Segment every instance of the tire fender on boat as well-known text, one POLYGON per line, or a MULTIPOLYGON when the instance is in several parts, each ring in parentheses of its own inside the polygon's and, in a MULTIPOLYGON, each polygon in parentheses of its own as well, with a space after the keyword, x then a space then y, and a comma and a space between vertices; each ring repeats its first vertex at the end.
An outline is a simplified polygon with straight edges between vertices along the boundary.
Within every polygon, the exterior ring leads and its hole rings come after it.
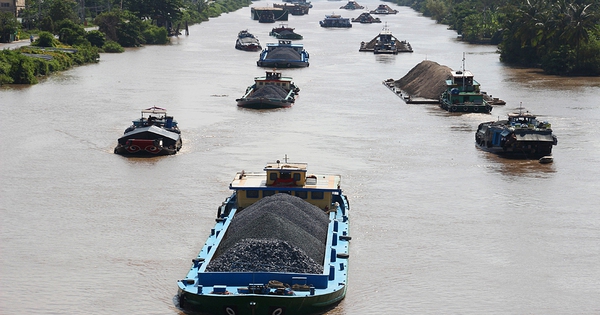
POLYGON ((132 153, 136 152, 140 150, 139 146, 135 145, 132 145, 126 148, 127 150, 128 151, 132 153))
POLYGON ((271 314, 272 315, 281 315, 283 314, 283 310, 282 308, 278 308, 274 310, 271 314))
POLYGON ((155 146, 149 146, 145 148, 145 150, 151 153, 156 153, 161 150, 155 146))
POLYGON ((226 307, 225 310, 225 312, 229 315, 236 315, 236 312, 230 307, 226 307))
POLYGON ((451 110, 454 111, 458 110, 457 109, 457 107, 456 106, 452 106, 451 110))

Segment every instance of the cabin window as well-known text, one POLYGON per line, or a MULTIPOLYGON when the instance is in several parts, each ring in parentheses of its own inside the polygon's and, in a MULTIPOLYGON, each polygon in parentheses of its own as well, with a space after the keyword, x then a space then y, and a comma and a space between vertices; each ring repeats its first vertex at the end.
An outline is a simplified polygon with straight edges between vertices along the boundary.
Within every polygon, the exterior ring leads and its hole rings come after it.
POLYGON ((295 173, 293 174, 293 178, 295 181, 299 181, 301 178, 301 174, 297 173, 295 173))
POLYGON ((291 179, 291 174, 289 173, 280 173, 280 179, 291 179))
POLYGON ((320 191, 313 191, 315 192, 311 192, 311 199, 316 200, 320 199, 324 199, 324 193, 320 191))
POLYGON ((307 192, 305 191, 296 191, 295 193, 295 197, 296 196, 302 199, 307 199, 307 192))
POLYGON ((255 190, 248 190, 250 191, 246 191, 246 197, 249 198, 259 198, 259 191, 255 190))
POLYGON ((277 173, 270 173, 269 177, 271 181, 272 180, 276 180, 278 178, 277 173))
POLYGON ((263 197, 271 196, 275 194, 275 191, 269 190, 265 191, 263 191, 263 197))

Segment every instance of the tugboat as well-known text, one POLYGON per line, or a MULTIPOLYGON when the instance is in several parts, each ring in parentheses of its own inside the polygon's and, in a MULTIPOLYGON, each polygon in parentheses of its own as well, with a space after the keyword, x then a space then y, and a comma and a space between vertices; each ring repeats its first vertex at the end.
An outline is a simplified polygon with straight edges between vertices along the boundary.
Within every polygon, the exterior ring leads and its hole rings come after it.
POLYGON ((237 37, 235 48, 240 50, 249 51, 260 51, 262 48, 259 41, 257 37, 256 37, 252 34, 247 31, 249 30, 243 30, 238 33, 238 39, 237 37))
POLYGON ((478 127, 475 136, 476 146, 481 149, 507 158, 528 159, 539 159, 540 163, 548 163, 552 162, 552 147, 557 144, 557 137, 553 134, 550 123, 537 120, 535 115, 533 115, 528 112, 523 113, 521 107, 519 113, 510 113, 507 120, 503 120, 481 123, 478 127))
POLYGON ((257 62, 257 66, 261 67, 278 68, 292 68, 309 67, 309 54, 304 48, 303 44, 294 44, 289 40, 279 40, 279 43, 268 43, 266 48, 260 53, 259 59, 257 62))
POLYGON ((332 28, 350 28, 353 26, 348 18, 342 18, 341 15, 335 14, 331 14, 333 15, 326 15, 325 19, 319 22, 321 26, 321 27, 332 28))
POLYGON ((299 34, 295 33, 294 28, 292 28, 285 24, 282 24, 278 27, 273 28, 269 34, 270 36, 274 36, 278 39, 282 39, 299 40, 303 39, 303 36, 299 34))
POLYGON ((179 129, 176 122, 172 116, 167 116, 166 109, 158 107, 151 107, 141 111, 141 119, 133 120, 133 124, 125 130, 124 135, 118 139, 118 143, 114 150, 114 153, 126 156, 156 156, 176 154, 182 148, 182 142, 179 129))
POLYGON ((364 6, 359 5, 356 1, 348 1, 348 3, 340 8, 341 9, 353 10, 360 9, 364 9, 364 6))
POLYGON ((384 4, 380 4, 376 9, 369 12, 369 13, 374 14, 397 14, 398 12, 398 10, 393 9, 387 5, 384 4))
POLYGON ((263 109, 282 108, 289 107, 293 105, 300 89, 296 86, 291 77, 282 77, 281 73, 274 70, 272 71, 266 71, 266 75, 262 77, 254 77, 254 84, 248 87, 243 97, 236 100, 239 107, 257 109, 263 109))
POLYGON ((299 315, 321 313, 334 307, 345 298, 347 289, 349 252, 349 201, 341 191, 341 175, 308 174, 306 163, 288 163, 287 158, 283 161, 267 163, 262 172, 237 172, 228 187, 234 192, 217 209, 216 222, 199 254, 193 258, 191 267, 185 278, 178 280, 177 304, 182 310, 206 314, 234 314, 239 315, 272 314, 299 315))
POLYGON ((351 22, 356 22, 364 24, 378 23, 382 23, 381 22, 380 18, 374 17, 369 13, 365 12, 361 14, 356 18, 352 18, 351 22))
POLYGON ((463 59, 463 70, 455 71, 451 71, 451 78, 446 81, 446 90, 440 95, 440 107, 450 112, 469 112, 490 113, 492 110, 492 106, 485 99, 483 94, 480 90, 480 84, 475 80, 473 75, 470 71, 464 70, 464 56, 463 59))
POLYGON ((359 51, 369 51, 375 54, 397 54, 400 52, 413 52, 411 45, 406 41, 401 41, 394 37, 388 27, 386 22, 386 24, 380 33, 374 38, 368 42, 361 42, 361 47, 360 45, 359 51))

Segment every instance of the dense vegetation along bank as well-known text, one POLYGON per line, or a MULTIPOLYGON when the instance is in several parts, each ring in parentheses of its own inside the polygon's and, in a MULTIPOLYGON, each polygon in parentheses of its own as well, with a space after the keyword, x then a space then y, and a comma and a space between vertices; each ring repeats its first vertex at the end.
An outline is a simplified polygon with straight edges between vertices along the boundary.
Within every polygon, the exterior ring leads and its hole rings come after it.
POLYGON ((547 74, 574 75, 586 75, 595 76, 600 75, 600 0, 499 0, 494 2, 478 0, 389 0, 399 5, 408 6, 456 30, 463 40, 473 43, 483 43, 498 44, 501 60, 508 63, 524 66, 542 68, 547 74))
POLYGON ((203 22, 212 17, 217 17, 223 13, 234 11, 251 4, 251 0, 221 0, 213 1, 183 0, 88 0, 84 2, 69 0, 26 0, 27 8, 20 13, 21 24, 11 12, 0 12, 0 42, 7 42, 20 39, 26 39, 35 34, 37 38, 29 47, 23 47, 12 51, 6 50, 0 52, 0 84, 36 84, 38 77, 48 75, 56 71, 61 71, 76 65, 98 62, 100 52, 122 52, 124 47, 135 47, 147 44, 159 45, 169 43, 169 36, 179 35, 181 30, 189 25, 203 22), (96 25, 97 29, 87 31, 85 26, 96 25), (85 2, 85 8, 80 7, 85 2))

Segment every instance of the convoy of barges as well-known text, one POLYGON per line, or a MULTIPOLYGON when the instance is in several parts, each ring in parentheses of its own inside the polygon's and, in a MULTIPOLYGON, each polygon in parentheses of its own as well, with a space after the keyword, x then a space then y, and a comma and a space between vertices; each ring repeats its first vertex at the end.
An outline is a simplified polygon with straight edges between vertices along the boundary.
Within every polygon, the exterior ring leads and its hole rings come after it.
MULTIPOLYGON (((238 172, 229 186, 233 193, 218 208, 215 225, 184 279, 178 281, 177 303, 182 310, 214 314, 308 314, 323 311, 336 305, 345 297, 348 278, 349 242, 349 202, 340 187, 341 176, 337 175, 319 175, 307 173, 307 163, 288 163, 286 155, 285 160, 267 164, 262 173, 238 172), (284 212, 279 207, 292 207, 284 212)), ((273 28, 269 35, 276 37, 279 42, 267 44, 263 50, 257 38, 247 30, 239 31, 235 48, 247 51, 261 51, 256 66, 274 68, 265 72, 265 76, 256 77, 241 98, 236 99, 238 107, 256 109, 289 108, 295 103, 299 89, 290 76, 285 78, 277 68, 303 68, 309 66, 309 55, 302 44, 290 41, 304 39, 285 23, 273 28)), ((508 114, 508 119, 480 123, 475 134, 475 146, 481 150, 507 158, 537 159, 542 163, 552 163, 552 149, 557 143, 557 137, 553 134, 550 123, 538 120, 535 115, 521 111, 508 114)), ((161 107, 151 107, 143 110, 141 118, 135 120, 119 139, 113 152, 126 156, 147 156, 170 155, 177 153, 182 147, 181 133, 175 120, 161 107)), ((439 107, 449 112, 487 114, 492 111, 492 105, 504 105, 503 101, 481 91, 480 86, 470 71, 464 69, 450 72, 445 82, 445 90, 439 94, 439 107)), ((367 51, 376 54, 395 54, 413 51, 409 42, 393 36, 387 25, 370 41, 361 43, 359 51, 367 51)), ((296 0, 290 4, 251 9, 252 19, 265 23, 288 20, 288 14, 297 15, 309 14, 310 2, 296 0)), ((353 23, 381 23, 381 18, 375 18, 370 14, 395 14, 399 12, 382 3, 374 10, 362 13, 351 20, 338 14, 328 15, 319 23, 321 27, 351 28, 353 23)), ((388 79, 382 83, 407 102, 412 98, 397 87, 395 79, 388 79)), ((349 1, 342 9, 352 10, 364 8, 354 1, 349 1)))

